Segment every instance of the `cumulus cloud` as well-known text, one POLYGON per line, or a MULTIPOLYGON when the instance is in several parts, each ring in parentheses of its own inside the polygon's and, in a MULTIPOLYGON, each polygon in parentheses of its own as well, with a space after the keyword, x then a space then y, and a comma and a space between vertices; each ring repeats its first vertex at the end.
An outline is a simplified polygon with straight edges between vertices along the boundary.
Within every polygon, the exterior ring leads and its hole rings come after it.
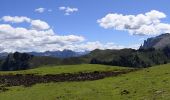
POLYGON ((77 51, 91 51, 97 49, 105 50, 106 49, 118 49, 129 48, 138 49, 140 46, 140 44, 135 44, 126 46, 124 45, 119 45, 112 42, 104 43, 99 42, 101 41, 96 41, 92 42, 88 42, 77 44, 71 45, 67 45, 64 47, 62 47, 66 49, 69 48, 70 50, 77 51))
POLYGON ((0 19, 3 20, 5 22, 19 23, 26 22, 30 22, 32 20, 30 18, 23 16, 15 16, 13 17, 9 16, 4 16, 0 19))
POLYGON ((45 30, 50 28, 50 25, 49 27, 48 23, 45 22, 40 20, 32 20, 31 23, 32 28, 36 29, 37 30, 45 30))
POLYGON ((64 46, 69 45, 76 43, 78 43, 84 41, 84 37, 80 36, 73 35, 69 35, 65 36, 57 35, 52 29, 41 31, 36 30, 32 29, 28 29, 21 27, 15 27, 17 28, 10 26, 12 25, 6 24, 0 24, 0 47, 2 51, 0 52, 10 52, 19 51, 23 52, 32 51, 42 51, 53 50, 57 50, 64 46))
POLYGON ((98 20, 97 21, 101 27, 105 28, 106 29, 113 29, 118 30, 127 31, 132 35, 155 35, 163 33, 170 32, 170 24, 164 23, 161 22, 161 19, 166 18, 166 14, 162 12, 154 10, 151 11, 143 14, 133 15, 126 15, 114 13, 107 14, 106 16, 98 20))
POLYGON ((61 6, 63 7, 59 7, 59 10, 64 11, 65 15, 70 15, 70 14, 78 11, 78 8, 76 8, 61 6))
MULTIPOLYGON (((27 29, 23 27, 14 27, 8 24, 0 24, 0 52, 13 52, 17 51, 24 52, 39 51, 37 52, 51 51, 62 50, 67 49, 77 51, 89 51, 97 49, 113 49, 132 48, 137 48, 137 45, 127 46, 122 46, 111 42, 107 43, 102 43, 98 41, 92 42, 86 42, 84 37, 75 35, 66 35, 64 36, 56 34, 52 29, 44 30, 27 29)), ((138 46, 139 48, 139 45, 138 46)))
POLYGON ((80 44, 75 46, 74 49, 77 48, 77 50, 84 50, 91 51, 97 49, 103 49, 101 50, 106 49, 121 49, 125 47, 123 46, 117 45, 114 43, 109 42, 107 43, 102 43, 98 41, 94 41, 96 42, 87 42, 83 44, 80 44))
POLYGON ((45 11, 45 8, 41 8, 43 7, 35 9, 35 12, 42 13, 45 11))
POLYGON ((30 25, 33 29, 40 30, 46 30, 50 28, 50 26, 48 25, 49 24, 44 21, 37 19, 39 20, 34 20, 30 18, 23 16, 13 16, 15 17, 11 16, 4 16, 0 19, 3 20, 5 22, 17 23, 21 23, 25 22, 30 23, 30 25))

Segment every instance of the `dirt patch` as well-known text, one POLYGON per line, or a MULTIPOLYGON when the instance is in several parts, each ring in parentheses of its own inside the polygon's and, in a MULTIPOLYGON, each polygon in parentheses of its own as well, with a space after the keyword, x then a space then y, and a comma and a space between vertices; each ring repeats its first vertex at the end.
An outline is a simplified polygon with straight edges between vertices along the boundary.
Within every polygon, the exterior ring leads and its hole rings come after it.
POLYGON ((38 83, 42 83, 57 82, 74 81, 85 81, 89 80, 89 81, 93 80, 97 80, 102 79, 106 77, 117 76, 123 74, 124 74, 138 70, 139 69, 125 69, 127 70, 123 69, 125 70, 115 71, 109 71, 99 72, 97 71, 85 73, 68 73, 58 74, 52 75, 54 74, 42 75, 26 74, 7 75, 0 75, 0 84, 4 85, 6 87, 14 86, 18 86, 22 85, 27 87, 38 83))
POLYGON ((123 90, 122 92, 121 90, 121 95, 126 95, 130 93, 128 90, 123 90))

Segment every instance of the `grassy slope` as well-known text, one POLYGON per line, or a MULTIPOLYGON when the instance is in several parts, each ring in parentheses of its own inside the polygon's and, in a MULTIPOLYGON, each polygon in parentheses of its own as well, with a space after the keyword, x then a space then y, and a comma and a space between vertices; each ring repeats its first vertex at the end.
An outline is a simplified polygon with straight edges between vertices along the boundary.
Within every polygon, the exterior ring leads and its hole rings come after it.
POLYGON ((101 71, 109 71, 113 70, 126 69, 126 67, 119 67, 113 66, 115 67, 111 66, 103 65, 85 64, 81 64, 79 65, 70 65, 54 66, 46 66, 33 69, 26 70, 20 71, 9 71, 3 72, 5 71, 0 71, 0 74, 28 74, 32 73, 35 74, 43 74, 41 75, 48 74, 56 74, 67 73, 71 73, 86 72, 101 71))
POLYGON ((58 83, 38 84, 28 88, 20 87, 11 87, 9 91, 0 93, 0 100, 11 100, 15 99, 20 100, 55 100, 59 99, 64 100, 96 100, 137 100, 169 100, 170 98, 170 76, 169 78, 170 72, 170 64, 166 64, 168 65, 163 65, 154 67, 123 75, 116 77, 107 78, 100 80, 95 81, 77 82, 64 82, 58 83), (122 95, 119 93, 124 90, 126 90, 130 92, 131 93, 122 95))

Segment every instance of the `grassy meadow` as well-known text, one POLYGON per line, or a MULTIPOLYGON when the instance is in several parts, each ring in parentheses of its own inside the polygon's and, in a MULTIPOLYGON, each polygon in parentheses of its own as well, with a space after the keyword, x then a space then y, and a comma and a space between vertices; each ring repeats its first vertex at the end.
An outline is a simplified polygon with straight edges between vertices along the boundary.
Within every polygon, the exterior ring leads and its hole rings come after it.
POLYGON ((0 71, 0 75, 7 74, 38 74, 42 75, 49 74, 54 74, 69 73, 73 73, 86 72, 101 71, 111 71, 123 69, 127 69, 126 67, 112 66, 103 65, 85 64, 80 64, 78 65, 68 65, 52 66, 45 66, 33 69, 24 70, 20 71, 0 71))
MULTIPOLYGON (((138 71, 129 73, 114 77, 111 77, 99 80, 92 81, 78 82, 61 82, 55 83, 37 84, 30 87, 19 86, 13 87, 9 87, 8 89, 10 90, 3 92, 0 93, 0 100, 169 100, 170 98, 170 64, 166 64, 166 65, 155 66, 150 68, 142 69, 138 71)), ((6 74, 13 73, 11 74, 22 73, 27 73, 48 74, 69 73, 83 72, 98 71, 102 71, 115 70, 124 69, 124 67, 118 67, 102 65, 91 65, 89 64, 85 65, 80 65, 62 66, 44 67, 25 71, 7 72, 0 72, 2 74, 6 74)))

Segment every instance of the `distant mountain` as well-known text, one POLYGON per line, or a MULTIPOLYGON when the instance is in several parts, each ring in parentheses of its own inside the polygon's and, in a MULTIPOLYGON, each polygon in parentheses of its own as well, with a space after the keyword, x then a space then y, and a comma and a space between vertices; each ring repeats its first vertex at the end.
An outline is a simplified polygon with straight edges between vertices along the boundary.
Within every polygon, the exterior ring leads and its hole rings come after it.
POLYGON ((64 58, 77 57, 88 54, 89 52, 88 51, 82 52, 77 52, 70 50, 65 50, 61 51, 53 51, 39 52, 29 52, 27 53, 35 56, 47 56, 51 57, 64 58))
MULTIPOLYGON (((49 57, 64 58, 77 57, 85 55, 91 52, 87 51, 81 52, 77 52, 70 50, 64 50, 62 51, 53 51, 39 52, 26 52, 26 53, 36 56, 45 56, 49 57)), ((5 59, 8 55, 9 54, 11 53, 3 52, 5 53, 0 53, 0 59, 5 59)))
POLYGON ((155 37, 149 38, 148 39, 144 41, 144 44, 139 48, 142 49, 146 49, 153 48, 158 49, 162 49, 168 46, 170 46, 170 33, 165 33, 167 34, 163 34, 155 37))

